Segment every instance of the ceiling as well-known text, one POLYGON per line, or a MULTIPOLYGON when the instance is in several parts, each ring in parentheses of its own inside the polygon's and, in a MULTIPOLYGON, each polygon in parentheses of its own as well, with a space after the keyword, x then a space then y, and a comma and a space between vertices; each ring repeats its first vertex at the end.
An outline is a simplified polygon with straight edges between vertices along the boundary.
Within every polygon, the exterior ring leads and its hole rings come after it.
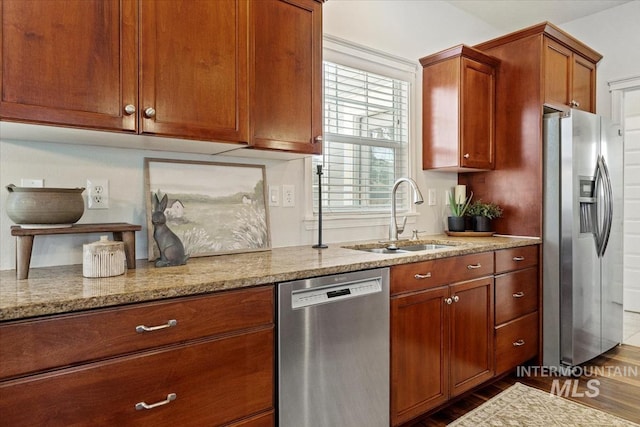
POLYGON ((545 21, 559 25, 627 3, 634 0, 446 0, 451 4, 475 16, 501 30, 509 32, 545 21))

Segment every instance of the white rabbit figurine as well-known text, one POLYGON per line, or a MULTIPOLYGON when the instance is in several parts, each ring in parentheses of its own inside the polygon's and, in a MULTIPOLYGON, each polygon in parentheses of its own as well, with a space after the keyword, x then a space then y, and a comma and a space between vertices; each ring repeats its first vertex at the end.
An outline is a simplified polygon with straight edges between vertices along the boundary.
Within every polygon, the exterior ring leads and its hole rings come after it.
POLYGON ((158 195, 154 193, 154 208, 152 216, 152 223, 154 227, 153 236, 156 242, 160 252, 160 258, 155 262, 156 267, 174 266, 186 264, 188 257, 185 253, 184 246, 179 238, 166 224, 166 217, 164 212, 167 206, 168 198, 166 193, 160 201, 158 195))

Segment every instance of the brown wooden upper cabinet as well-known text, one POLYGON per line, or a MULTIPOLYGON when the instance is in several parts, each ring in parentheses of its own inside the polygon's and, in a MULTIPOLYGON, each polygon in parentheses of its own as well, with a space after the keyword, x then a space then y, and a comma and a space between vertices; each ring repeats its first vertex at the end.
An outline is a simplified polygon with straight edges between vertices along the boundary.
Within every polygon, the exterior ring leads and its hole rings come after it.
POLYGON ((45 2, 27 2, 20 0, 0 0, 2 32, 0 119, 27 122, 247 144, 262 148, 312 153, 321 151, 322 91, 322 3, 315 0, 227 0, 205 1, 178 0, 166 1, 140 0, 49 0, 45 2))
POLYGON ((136 114, 125 112, 125 106, 137 107, 137 52, 136 48, 137 26, 136 0, 56 0, 40 1, 2 0, 0 4, 2 37, 0 77, 0 119, 128 131, 136 131, 136 114))
POLYGON ((251 75, 250 88, 251 110, 251 145, 255 147, 318 154, 322 151, 322 3, 315 0, 262 0, 250 2, 251 25, 253 30, 251 42, 251 75))
POLYGON ((460 45, 420 59, 423 69, 423 169, 432 169, 461 172, 493 169, 495 162, 495 98, 496 70, 499 64, 498 60, 466 45, 460 45))
POLYGON ((596 64, 555 41, 545 37, 544 42, 544 97, 545 103, 551 105, 559 104, 595 113, 596 64))

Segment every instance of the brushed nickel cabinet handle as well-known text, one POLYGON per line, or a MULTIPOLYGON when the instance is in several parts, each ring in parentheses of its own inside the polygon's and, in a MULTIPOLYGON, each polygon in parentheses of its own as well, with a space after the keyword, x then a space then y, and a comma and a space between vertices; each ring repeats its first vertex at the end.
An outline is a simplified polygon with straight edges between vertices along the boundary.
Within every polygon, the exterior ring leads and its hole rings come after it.
POLYGON ((154 108, 150 107, 149 107, 145 109, 144 112, 145 117, 150 118, 151 118, 155 117, 156 113, 156 111, 154 108))
POLYGON ((466 159, 470 158, 470 154, 468 153, 466 153, 462 156, 466 159))
POLYGON ((469 269, 469 270, 481 268, 483 266, 479 263, 475 264, 467 265, 467 269, 469 269))
POLYGON ((445 298, 444 301, 447 305, 451 305, 453 301, 452 298, 448 297, 449 298, 445 298))
POLYGON ((135 408, 136 410, 151 409, 168 404, 172 401, 176 400, 177 396, 176 393, 172 393, 168 394, 165 400, 152 404, 148 404, 144 402, 140 402, 135 404, 135 408))
POLYGON ((460 299, 459 296, 455 295, 451 298, 454 300, 452 301, 457 303, 459 300, 460 299))
POLYGON ((511 295, 515 298, 521 298, 525 295, 524 292, 521 291, 513 294, 511 295))
POLYGON ((318 136, 316 136, 313 141, 315 143, 322 143, 323 139, 324 138, 320 135, 318 136))
POLYGON ((426 274, 415 274, 414 277, 416 279, 421 280, 419 279, 424 279, 431 278, 431 272, 427 272, 426 274))
POLYGON ((520 339, 512 343, 514 347, 516 347, 523 346, 525 343, 526 342, 522 339, 520 339))
POLYGON ((578 101, 574 100, 573 99, 570 103, 571 108, 572 107, 576 107, 576 108, 580 106, 580 103, 578 101))
POLYGON ((517 257, 513 257, 512 260, 517 262, 525 260, 525 257, 521 256, 515 256, 517 257))
POLYGON ((136 326, 136 332, 141 333, 154 331, 168 328, 173 327, 177 325, 177 320, 173 319, 170 319, 166 324, 155 326, 149 327, 144 325, 140 325, 136 326))
POLYGON ((136 112, 136 108, 135 106, 131 104, 127 104, 124 108, 124 112, 128 115, 131 115, 135 113, 136 112))

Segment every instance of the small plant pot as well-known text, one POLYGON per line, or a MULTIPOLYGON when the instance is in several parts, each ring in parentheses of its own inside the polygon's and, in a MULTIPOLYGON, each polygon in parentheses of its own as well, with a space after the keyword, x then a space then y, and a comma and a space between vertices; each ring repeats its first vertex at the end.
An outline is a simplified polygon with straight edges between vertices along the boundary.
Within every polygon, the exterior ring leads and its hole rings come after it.
POLYGON ((473 230, 477 232, 488 232, 492 231, 492 221, 488 217, 480 216, 474 216, 473 219, 473 230))
POLYGON ((465 231, 465 218, 463 217, 448 217, 448 230, 451 231, 456 232, 460 232, 465 231))

